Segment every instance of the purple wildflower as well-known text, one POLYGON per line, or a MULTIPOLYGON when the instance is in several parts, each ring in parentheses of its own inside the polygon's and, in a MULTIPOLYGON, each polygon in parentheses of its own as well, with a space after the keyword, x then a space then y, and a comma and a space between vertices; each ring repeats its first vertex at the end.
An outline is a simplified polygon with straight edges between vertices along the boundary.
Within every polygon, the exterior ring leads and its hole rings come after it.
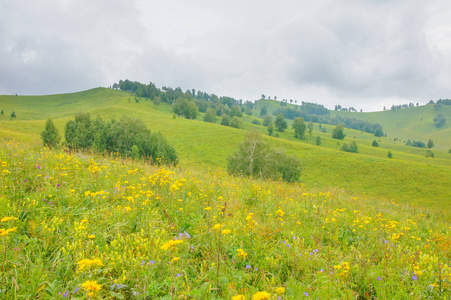
POLYGON ((381 281, 381 277, 380 276, 376 278, 378 279, 376 280, 381 281))
POLYGON ((63 296, 64 298, 68 296, 68 290, 66 290, 63 296))
POLYGON ((250 269, 252 267, 250 265, 246 265, 246 269, 250 269))
POLYGON ((310 296, 309 295, 307 292, 304 292, 305 297, 306 296, 310 296))

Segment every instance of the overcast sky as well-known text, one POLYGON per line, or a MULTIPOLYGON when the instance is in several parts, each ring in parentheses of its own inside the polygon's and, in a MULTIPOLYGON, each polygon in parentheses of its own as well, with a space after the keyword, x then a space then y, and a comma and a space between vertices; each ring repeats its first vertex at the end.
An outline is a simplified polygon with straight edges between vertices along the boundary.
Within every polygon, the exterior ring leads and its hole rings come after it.
POLYGON ((432 99, 451 98, 451 1, 447 0, 314 0, 230 0, 226 1, 206 0, 123 1, 101 0, 16 0, 0 2, 0 94, 22 94, 32 95, 73 92, 100 86, 108 87, 121 79, 137 80, 144 83, 153 82, 159 87, 166 86, 200 90, 210 93, 246 100, 256 100, 263 94, 267 96, 320 103, 332 109, 337 104, 370 110, 380 110, 386 105, 414 102, 424 103, 432 99))

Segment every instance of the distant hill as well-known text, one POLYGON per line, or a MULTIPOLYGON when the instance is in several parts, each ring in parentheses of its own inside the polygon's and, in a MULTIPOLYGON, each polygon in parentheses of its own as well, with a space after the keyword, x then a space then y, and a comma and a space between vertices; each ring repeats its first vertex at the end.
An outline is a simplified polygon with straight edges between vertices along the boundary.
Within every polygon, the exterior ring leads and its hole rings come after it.
MULTIPOLYGON (((6 140, 15 140, 21 142, 40 142, 40 135, 46 119, 52 118, 63 136, 65 123, 79 111, 88 112, 94 117, 99 116, 106 119, 117 118, 126 115, 142 119, 151 130, 162 132, 179 153, 180 167, 193 166, 212 168, 226 168, 227 158, 243 139, 247 129, 259 129, 273 145, 299 158, 302 163, 301 183, 311 187, 339 187, 360 193, 365 193, 371 197, 381 197, 405 203, 415 203, 428 207, 436 207, 450 212, 451 156, 448 151, 451 146, 450 119, 442 130, 430 126, 435 113, 432 105, 383 112, 369 113, 330 112, 331 116, 340 115, 376 122, 382 125, 388 136, 378 138, 371 134, 355 130, 345 129, 346 137, 343 142, 330 138, 334 125, 323 125, 321 131, 318 123, 314 123, 312 135, 307 135, 307 140, 303 141, 295 138, 293 129, 289 128, 285 132, 279 133, 279 138, 267 136, 267 127, 251 123, 256 119, 262 121, 259 114, 261 106, 267 106, 268 114, 280 107, 280 102, 271 100, 260 100, 255 104, 251 116, 243 114, 243 129, 238 129, 219 125, 220 117, 216 124, 203 122, 203 113, 198 114, 196 121, 174 116, 172 106, 163 102, 157 107, 149 100, 142 99, 135 100, 135 95, 127 92, 101 88, 97 88, 77 93, 43 96, 0 96, 0 110, 4 110, 4 115, 0 116, 0 136, 6 140), (425 158, 426 149, 404 146, 403 139, 420 139, 426 142, 430 136, 436 145, 432 150, 436 158, 425 158), (341 144, 356 141, 359 147, 359 153, 340 152, 341 144), (373 140, 379 141, 379 147, 371 147, 373 140), (315 140, 319 136, 322 144, 317 147, 315 140), (387 151, 393 152, 393 159, 387 158, 387 151), (17 117, 11 120, 10 116, 13 110, 17 117), (395 136, 402 140, 394 141, 395 136)), ((450 118, 451 107, 443 107, 443 114, 450 118)), ((287 107, 295 107, 288 103, 287 107)))

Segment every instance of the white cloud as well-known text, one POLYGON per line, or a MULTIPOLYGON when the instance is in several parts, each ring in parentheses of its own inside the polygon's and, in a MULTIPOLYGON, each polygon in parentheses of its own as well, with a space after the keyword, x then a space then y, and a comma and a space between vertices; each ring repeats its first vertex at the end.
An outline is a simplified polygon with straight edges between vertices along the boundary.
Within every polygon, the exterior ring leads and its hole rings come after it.
POLYGON ((193 88, 211 93, 253 100, 264 94, 289 99, 319 102, 331 107, 337 104, 367 109, 380 109, 389 101, 414 102, 449 97, 450 92, 451 62, 451 5, 446 1, 341 1, 325 0, 317 1, 271 0, 231 1, 174 0, 162 1, 107 1, 69 0, 56 2, 48 0, 30 2, 22 0, 0 3, 0 93, 43 94, 81 90, 102 85, 107 86, 121 79, 128 79, 187 89, 193 88))

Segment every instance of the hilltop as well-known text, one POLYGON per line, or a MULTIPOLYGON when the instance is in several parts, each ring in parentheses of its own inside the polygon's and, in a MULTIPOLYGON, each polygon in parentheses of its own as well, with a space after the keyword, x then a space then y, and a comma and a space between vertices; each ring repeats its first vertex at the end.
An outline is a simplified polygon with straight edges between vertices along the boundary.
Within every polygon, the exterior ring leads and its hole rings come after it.
MULTIPOLYGON (((433 138, 438 147, 432 149, 436 158, 425 158, 425 149, 406 146, 401 139, 405 136, 412 139, 418 138, 408 126, 397 134, 396 127, 389 124, 388 120, 401 118, 407 112, 415 115, 423 113, 425 122, 433 114, 428 106, 390 112, 370 113, 348 113, 351 117, 368 116, 368 120, 379 123, 387 133, 387 137, 379 137, 357 130, 345 129, 346 137, 344 141, 333 140, 330 134, 335 125, 323 125, 320 131, 318 123, 314 123, 312 135, 307 135, 307 140, 303 141, 295 138, 293 128, 281 133, 278 138, 268 136, 264 138, 277 148, 285 150, 288 154, 296 156, 302 163, 301 183, 309 187, 333 187, 342 188, 357 193, 365 193, 373 197, 438 209, 449 214, 449 207, 451 179, 451 155, 447 150, 451 139, 447 138, 449 127, 437 130, 433 138), (359 153, 347 153, 340 150, 342 143, 356 141, 359 147, 359 153), (321 145, 317 146, 314 139, 318 136, 322 139, 321 145), (379 147, 370 146, 374 140, 379 140, 379 147), (393 152, 393 159, 387 159, 387 151, 393 152), (387 116, 380 119, 376 116, 387 116)), ((143 98, 135 99, 135 94, 103 88, 98 88, 78 93, 43 96, 0 96, 0 102, 5 114, 0 120, 0 132, 2 137, 19 141, 40 143, 39 134, 43 130, 45 119, 53 118, 60 132, 64 132, 65 123, 79 111, 88 112, 94 117, 99 116, 105 119, 118 118, 124 115, 140 118, 153 131, 160 131, 177 150, 180 158, 180 167, 196 166, 200 168, 226 168, 227 158, 244 138, 246 129, 256 129, 267 135, 266 127, 251 123, 258 117, 261 105, 268 105, 268 114, 271 110, 270 107, 277 108, 278 102, 269 100, 259 101, 254 105, 251 115, 242 114, 243 124, 241 130, 217 124, 203 122, 203 113, 197 114, 196 121, 174 116, 172 106, 163 102, 156 106, 149 100, 143 98), (17 118, 10 121, 11 111, 15 111, 17 118)), ((422 134, 428 135, 425 129, 422 134)))

